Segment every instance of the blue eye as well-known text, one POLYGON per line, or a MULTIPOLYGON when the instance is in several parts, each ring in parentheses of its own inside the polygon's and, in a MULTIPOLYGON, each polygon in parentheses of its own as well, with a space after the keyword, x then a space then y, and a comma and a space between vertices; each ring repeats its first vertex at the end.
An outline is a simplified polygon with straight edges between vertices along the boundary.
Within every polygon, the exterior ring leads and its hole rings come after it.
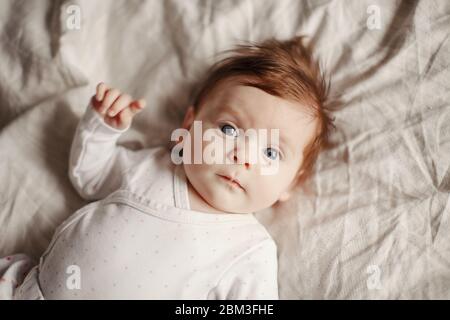
POLYGON ((222 126, 221 129, 222 132, 227 135, 236 137, 238 135, 238 131, 232 126, 228 124, 226 124, 222 126))
POLYGON ((279 156, 279 151, 273 148, 267 148, 263 150, 265 151, 264 152, 265 156, 272 160, 276 160, 279 156))

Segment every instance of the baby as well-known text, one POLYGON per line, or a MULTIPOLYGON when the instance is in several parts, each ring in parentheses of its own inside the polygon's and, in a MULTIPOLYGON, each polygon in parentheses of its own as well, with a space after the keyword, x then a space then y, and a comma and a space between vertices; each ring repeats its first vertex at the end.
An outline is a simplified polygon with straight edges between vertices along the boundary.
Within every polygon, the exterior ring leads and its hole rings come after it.
POLYGON ((15 292, 15 299, 278 299, 276 244, 262 225, 256 220, 254 213, 289 199, 296 187, 310 175, 319 151, 326 141, 331 119, 327 116, 324 105, 327 89, 319 68, 300 36, 288 41, 269 40, 257 45, 242 45, 231 51, 231 55, 214 64, 186 112, 182 126, 184 133, 171 151, 163 147, 133 151, 116 144, 121 134, 128 130, 135 115, 145 108, 145 103, 104 84, 100 83, 76 130, 70 154, 69 178, 83 199, 95 200, 75 213, 57 229, 49 247, 15 292), (259 133, 267 131, 269 138, 264 140, 260 135, 245 134, 252 129, 259 133), (207 150, 221 161, 205 161, 207 150), (256 147, 250 149, 247 142, 256 147))

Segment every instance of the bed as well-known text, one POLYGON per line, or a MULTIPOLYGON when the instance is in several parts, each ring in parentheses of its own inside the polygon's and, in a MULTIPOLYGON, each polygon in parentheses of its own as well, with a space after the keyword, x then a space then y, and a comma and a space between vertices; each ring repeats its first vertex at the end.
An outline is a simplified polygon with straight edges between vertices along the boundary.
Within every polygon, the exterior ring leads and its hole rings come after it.
POLYGON ((67 174, 70 145, 77 124, 97 83, 103 81, 148 101, 148 108, 135 119, 131 129, 120 138, 120 144, 133 149, 167 144, 171 131, 178 127, 197 81, 219 52, 243 41, 257 41, 272 37, 284 39, 301 34, 309 36, 324 67, 332 80, 330 96, 341 102, 334 111, 336 130, 332 133, 330 146, 321 154, 313 176, 292 200, 256 215, 277 242, 279 263, 279 293, 281 299, 450 299, 450 2, 443 0, 418 1, 346 0, 256 0, 190 1, 178 0, 152 1, 120 0, 24 1, 2 0, 0 7, 0 256, 23 252, 36 260, 48 245, 55 228, 73 212, 87 203, 72 188, 67 174))

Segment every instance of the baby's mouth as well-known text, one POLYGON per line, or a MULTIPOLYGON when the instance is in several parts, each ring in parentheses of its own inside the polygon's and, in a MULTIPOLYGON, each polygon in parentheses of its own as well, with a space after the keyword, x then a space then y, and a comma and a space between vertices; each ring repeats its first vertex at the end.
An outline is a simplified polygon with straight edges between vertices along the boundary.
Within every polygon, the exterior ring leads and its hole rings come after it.
POLYGON ((228 181, 232 183, 234 186, 238 187, 244 191, 245 191, 245 190, 240 183, 239 180, 238 180, 234 178, 234 179, 230 177, 225 175, 217 174, 217 175, 223 179, 228 181))

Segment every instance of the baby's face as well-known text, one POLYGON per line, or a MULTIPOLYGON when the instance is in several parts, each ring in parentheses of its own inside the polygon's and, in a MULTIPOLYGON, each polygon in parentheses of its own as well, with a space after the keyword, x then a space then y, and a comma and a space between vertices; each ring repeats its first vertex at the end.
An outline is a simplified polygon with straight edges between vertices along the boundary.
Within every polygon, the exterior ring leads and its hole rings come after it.
MULTIPOLYGON (((289 198, 290 192, 295 185, 294 180, 303 161, 303 150, 315 135, 316 121, 307 114, 302 106, 296 103, 273 96, 260 89, 242 85, 231 80, 226 80, 216 87, 204 101, 198 113, 194 116, 192 107, 185 116, 184 127, 190 130, 192 163, 183 162, 187 179, 192 186, 205 202, 217 210, 236 213, 246 213, 255 212, 270 207, 278 201, 283 201, 289 198), (226 162, 209 164, 204 161, 195 165, 193 159, 195 142, 202 146, 203 156, 206 149, 210 155, 212 150, 226 162), (208 130, 211 135, 208 142, 194 130, 193 120, 201 121, 202 133, 208 130), (267 131, 267 138, 245 135, 249 128, 258 132, 267 131), (250 155, 252 142, 257 141, 257 160, 250 155), (279 139, 271 139, 271 129, 279 129, 279 139), (234 178, 238 183, 230 181, 234 178)), ((186 157, 187 152, 183 152, 183 157, 186 157)))

